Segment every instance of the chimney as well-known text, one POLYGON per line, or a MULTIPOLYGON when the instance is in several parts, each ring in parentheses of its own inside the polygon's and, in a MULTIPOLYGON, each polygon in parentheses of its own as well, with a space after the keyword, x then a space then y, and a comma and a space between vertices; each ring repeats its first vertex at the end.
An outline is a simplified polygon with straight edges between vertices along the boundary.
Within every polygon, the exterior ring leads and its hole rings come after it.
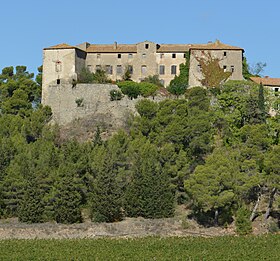
POLYGON ((114 44, 114 48, 116 51, 117 47, 117 42, 115 40, 114 44))

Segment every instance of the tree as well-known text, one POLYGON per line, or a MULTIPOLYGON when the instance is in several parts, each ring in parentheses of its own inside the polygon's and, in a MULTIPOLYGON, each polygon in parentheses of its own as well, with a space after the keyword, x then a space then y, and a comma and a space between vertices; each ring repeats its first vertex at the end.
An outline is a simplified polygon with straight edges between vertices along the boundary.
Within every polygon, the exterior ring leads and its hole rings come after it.
POLYGON ((210 52, 204 52, 204 56, 200 57, 196 57, 196 59, 199 63, 201 69, 202 77, 203 77, 200 81, 202 85, 203 86, 209 87, 211 88, 216 87, 216 88, 220 86, 220 84, 224 82, 230 77, 232 73, 224 71, 224 69, 220 67, 220 61, 222 60, 216 57, 212 56, 210 52))
POLYGON ((159 88, 159 86, 153 83, 145 82, 141 82, 140 84, 139 82, 139 86, 140 94, 144 97, 152 96, 154 97, 156 93, 156 92, 159 88))
POLYGON ((187 85, 177 84, 178 83, 173 83, 172 85, 170 84, 167 88, 168 91, 172 94, 177 96, 177 98, 181 95, 185 94, 187 87, 187 85))
POLYGON ((120 82, 118 83, 118 87, 121 89, 122 93, 126 95, 131 99, 135 99, 140 95, 140 91, 139 84, 136 83, 131 81, 123 81, 125 82, 120 82))
POLYGON ((29 223, 39 223, 43 221, 43 214, 44 210, 43 199, 43 194, 42 194, 36 181, 37 180, 33 178, 28 181, 27 180, 27 184, 25 188, 23 197, 20 203, 18 217, 19 217, 19 221, 29 223))
POLYGON ((93 171, 96 176, 95 182, 93 186, 92 205, 91 209, 93 220, 97 222, 114 222, 122 220, 124 215, 123 208, 123 194, 124 186, 121 175, 126 164, 125 153, 127 146, 127 136, 122 132, 118 132, 107 144, 107 146, 101 146, 97 148, 93 157, 93 171))
POLYGON ((252 223, 249 218, 250 214, 250 213, 245 206, 242 206, 237 210, 236 215, 235 225, 236 227, 236 232, 240 235, 246 235, 252 232, 252 223))
POLYGON ((170 179, 166 172, 164 172, 158 160, 158 153, 155 146, 144 140, 136 140, 132 143, 131 152, 133 163, 131 170, 132 172, 131 181, 128 185, 126 193, 126 204, 125 209, 128 215, 129 216, 136 217, 141 216, 145 218, 158 218, 169 217, 174 214, 174 210, 175 198, 174 191, 171 186, 170 179))
POLYGON ((175 86, 185 86, 185 90, 188 86, 189 82, 189 77, 190 59, 190 52, 186 52, 185 57, 185 63, 180 64, 180 73, 177 77, 177 74, 174 79, 170 81, 170 86, 174 85, 175 86))
POLYGON ((119 221, 123 219, 122 203, 121 198, 121 188, 118 182, 118 170, 109 153, 106 153, 103 157, 101 164, 101 168, 98 170, 97 175, 95 187, 93 194, 92 213, 93 221, 100 222, 115 222, 119 221))
POLYGON ((66 223, 64 224, 73 223, 78 223, 82 222, 82 218, 81 211, 80 207, 82 198, 80 193, 77 188, 77 182, 74 178, 70 170, 65 169, 61 171, 65 173, 59 180, 55 189, 56 193, 55 192, 54 205, 54 216, 57 223, 66 223))
POLYGON ((263 123, 264 123, 266 119, 265 103, 264 90, 263 85, 264 84, 260 83, 259 88, 258 105, 260 114, 259 118, 260 116, 260 122, 263 123))
POLYGON ((151 83, 158 86, 159 87, 163 87, 163 85, 159 78, 159 75, 149 75, 149 76, 144 78, 141 82, 151 83))
POLYGON ((250 72, 249 66, 247 62, 247 59, 244 55, 242 62, 242 71, 243 77, 247 80, 251 79, 249 78, 253 76, 250 72))
POLYGON ((234 158, 234 154, 228 151, 224 148, 216 149, 212 154, 207 157, 205 165, 201 165, 197 166, 194 172, 185 183, 185 188, 187 192, 193 200, 194 208, 196 211, 206 213, 210 211, 213 215, 212 216, 214 224, 218 226, 218 220, 219 214, 223 213, 223 209, 229 212, 229 213, 237 199, 236 197, 235 184, 244 184, 243 176, 240 174, 237 160, 234 158))
POLYGON ((110 83, 111 81, 108 77, 105 71, 100 69, 101 70, 96 70, 96 72, 95 73, 91 72, 90 71, 88 68, 84 67, 85 68, 82 68, 78 75, 78 83, 95 83, 99 84, 110 83))
POLYGON ((266 185, 268 188, 270 193, 268 205, 265 215, 264 219, 267 220, 270 214, 273 205, 274 197, 277 192, 280 188, 279 183, 280 185, 280 168, 279 161, 280 145, 276 145, 272 147, 272 148, 269 152, 265 154, 264 164, 266 185))

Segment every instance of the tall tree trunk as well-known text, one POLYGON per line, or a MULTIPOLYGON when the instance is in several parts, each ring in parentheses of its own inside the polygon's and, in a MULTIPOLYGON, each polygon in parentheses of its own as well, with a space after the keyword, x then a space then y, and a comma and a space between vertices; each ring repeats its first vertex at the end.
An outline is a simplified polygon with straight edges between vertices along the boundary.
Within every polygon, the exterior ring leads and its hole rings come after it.
POLYGON ((256 213, 262 196, 262 194, 263 193, 259 192, 257 200, 253 209, 250 217, 250 221, 253 221, 256 216, 256 213))
POLYGON ((270 214, 272 207, 274 199, 274 197, 276 193, 277 189, 275 188, 273 188, 270 195, 268 206, 264 217, 264 221, 268 221, 267 220, 270 215, 270 214))
POLYGON ((217 226, 218 226, 218 213, 219 215, 217 208, 215 211, 214 221, 214 225, 217 226))

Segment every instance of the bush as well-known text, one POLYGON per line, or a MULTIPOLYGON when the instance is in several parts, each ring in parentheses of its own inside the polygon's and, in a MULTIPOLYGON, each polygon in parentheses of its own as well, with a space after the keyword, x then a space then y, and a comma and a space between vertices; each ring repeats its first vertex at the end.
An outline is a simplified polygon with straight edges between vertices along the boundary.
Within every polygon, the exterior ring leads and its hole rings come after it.
POLYGON ((145 99, 143 100, 139 100, 141 101, 137 102, 136 106, 135 106, 138 112, 142 117, 147 117, 145 118, 151 119, 156 116, 157 113, 159 108, 159 105, 155 102, 145 99))
POLYGON ((143 82, 139 83, 140 94, 144 97, 153 96, 155 96, 156 91, 160 88, 155 84, 147 82, 143 82))
POLYGON ((118 86, 121 90, 123 94, 127 95, 130 99, 137 98, 140 93, 139 84, 135 82, 131 81, 123 81, 125 82, 120 82, 119 81, 118 86))
POLYGON ((271 233, 275 233, 279 232, 279 227, 277 222, 275 221, 271 221, 268 223, 268 227, 267 227, 269 232, 271 233))
POLYGON ((155 75, 151 76, 151 75, 147 77, 145 77, 142 81, 142 82, 151 83, 158 86, 159 87, 164 87, 162 83, 159 78, 159 75, 155 75))
POLYGON ((121 91, 115 90, 116 89, 110 91, 110 100, 112 101, 121 100, 123 96, 122 95, 121 91))
POLYGON ((237 210, 236 215, 236 222, 235 220, 236 232, 240 235, 246 235, 252 232, 252 223, 250 220, 250 213, 245 207, 241 207, 237 210))
POLYGON ((175 84, 171 84, 171 85, 167 87, 167 90, 172 94, 177 96, 178 97, 179 95, 183 95, 186 91, 187 87, 187 85, 175 84))

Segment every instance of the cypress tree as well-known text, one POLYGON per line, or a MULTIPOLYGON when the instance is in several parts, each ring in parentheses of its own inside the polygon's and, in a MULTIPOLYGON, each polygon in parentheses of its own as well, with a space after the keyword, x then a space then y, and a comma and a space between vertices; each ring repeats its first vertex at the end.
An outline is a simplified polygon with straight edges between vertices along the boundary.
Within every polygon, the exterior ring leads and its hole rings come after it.
POLYGON ((264 90, 263 85, 261 82, 259 86, 258 104, 258 106, 260 115, 259 118, 261 123, 264 123, 265 121, 266 112, 265 111, 265 107, 264 90))
POLYGON ((81 200, 81 196, 76 185, 74 178, 69 175, 64 175, 66 176, 62 177, 56 189, 57 191, 55 196, 54 209, 54 213, 55 219, 57 223, 78 223, 82 222, 81 210, 80 208, 81 200))
POLYGON ((173 216, 174 212, 175 196, 171 186, 171 181, 166 171, 163 171, 162 167, 159 162, 157 148, 148 142, 140 148, 134 160, 132 171, 133 171, 132 178, 126 193, 126 210, 128 215, 134 217, 141 216, 147 218, 160 218, 173 216))
MULTIPOLYGON (((105 147, 101 147, 99 153, 99 165, 96 170, 97 174, 96 180, 95 187, 92 200, 92 217, 94 221, 99 222, 114 222, 122 220, 123 216, 122 205, 122 198, 121 200, 122 193, 120 183, 118 180, 118 169, 116 156, 114 152, 104 148, 105 147)), ((98 160, 98 157, 95 159, 98 160)))
POLYGON ((27 181, 27 185, 26 185, 24 193, 23 198, 20 203, 19 209, 18 213, 19 221, 29 223, 39 223, 43 221, 42 215, 43 217, 44 208, 42 200, 42 194, 35 179, 34 179, 27 181))

